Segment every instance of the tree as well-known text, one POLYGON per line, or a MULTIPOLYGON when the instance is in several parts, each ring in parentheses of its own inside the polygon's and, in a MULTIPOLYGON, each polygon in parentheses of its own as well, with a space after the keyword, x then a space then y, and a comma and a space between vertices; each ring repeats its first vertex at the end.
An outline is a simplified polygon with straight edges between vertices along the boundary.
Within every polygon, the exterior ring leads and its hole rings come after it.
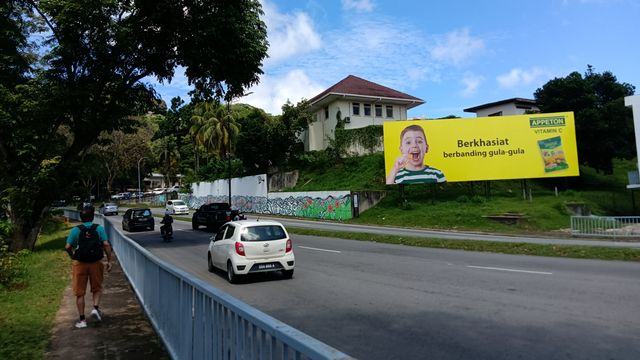
POLYGON ((573 72, 564 78, 555 78, 536 90, 534 95, 542 112, 554 112, 573 111, 575 116, 576 134, 579 160, 581 164, 589 166, 610 175, 613 170, 612 158, 631 158, 636 155, 635 148, 632 111, 624 106, 624 97, 634 95, 635 87, 627 83, 620 83, 611 72, 595 73, 593 66, 589 65, 584 76, 577 72, 573 72))
POLYGON ((220 159, 228 156, 232 153, 239 130, 238 124, 230 111, 219 105, 208 102, 204 102, 196 105, 194 110, 193 123, 192 128, 194 129, 195 137, 201 146, 209 153, 217 155, 220 159))
POLYGON ((282 106, 282 115, 274 118, 269 127, 269 137, 274 140, 270 148, 274 165, 282 165, 288 163, 290 155, 297 151, 301 151, 303 146, 302 139, 303 134, 313 120, 313 116, 308 110, 308 102, 304 99, 294 105, 288 101, 282 106))
POLYGON ((273 156, 270 151, 272 141, 282 141, 282 139, 272 139, 268 133, 268 128, 271 121, 270 116, 260 109, 254 108, 248 112, 244 112, 238 119, 238 123, 241 128, 241 132, 239 133, 236 145, 236 157, 240 159, 245 166, 245 171, 251 174, 258 173, 267 172, 273 156))
POLYGON ((160 170, 165 178, 165 183, 170 184, 177 182, 177 176, 179 169, 180 154, 178 148, 176 136, 170 135, 154 141, 152 147, 155 157, 160 165, 160 170))
POLYGON ((147 115, 135 120, 141 124, 134 133, 126 133, 122 131, 105 132, 101 135, 96 144, 90 148, 89 153, 93 154, 100 159, 101 166, 104 170, 103 177, 106 177, 106 187, 109 194, 113 192, 114 179, 124 176, 129 170, 137 169, 137 162, 140 158, 145 157, 150 158, 151 150, 151 140, 157 127, 154 124, 151 116, 147 115))
POLYGON ((11 249, 33 248, 50 202, 62 193, 69 191, 82 172, 82 157, 96 141, 101 133, 116 130, 131 132, 136 124, 129 117, 157 110, 162 104, 158 102, 152 88, 140 82, 150 75, 162 82, 171 80, 178 65, 183 66, 189 82, 194 86, 199 97, 206 99, 214 97, 229 100, 244 94, 245 89, 258 83, 263 59, 267 53, 266 28, 260 17, 262 10, 259 1, 253 0, 195 2, 190 0, 163 0, 134 2, 123 0, 5 0, 0 5, 0 50, 0 166, 2 195, 10 204, 8 212, 14 227, 11 249))

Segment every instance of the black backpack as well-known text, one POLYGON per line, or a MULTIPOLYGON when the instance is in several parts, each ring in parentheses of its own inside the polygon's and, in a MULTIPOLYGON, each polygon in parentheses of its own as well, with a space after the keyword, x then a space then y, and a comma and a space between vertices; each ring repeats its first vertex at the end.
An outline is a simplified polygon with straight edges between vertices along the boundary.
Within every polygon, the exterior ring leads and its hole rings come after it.
POLYGON ((80 233, 78 237, 78 246, 74 254, 74 259, 83 262, 89 263, 98 261, 102 259, 104 255, 103 250, 103 240, 102 242, 96 229, 98 225, 93 223, 92 226, 87 228, 84 224, 78 226, 80 233))

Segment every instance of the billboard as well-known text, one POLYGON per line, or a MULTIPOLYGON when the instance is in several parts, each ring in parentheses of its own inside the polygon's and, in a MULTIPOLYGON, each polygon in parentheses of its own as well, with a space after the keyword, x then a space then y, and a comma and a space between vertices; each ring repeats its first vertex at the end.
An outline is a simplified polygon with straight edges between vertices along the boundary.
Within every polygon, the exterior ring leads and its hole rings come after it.
POLYGON ((574 117, 572 111, 562 113, 534 114, 496 117, 398 121, 385 122, 383 126, 386 184, 432 183, 468 181, 539 178, 579 176, 579 172, 574 117))

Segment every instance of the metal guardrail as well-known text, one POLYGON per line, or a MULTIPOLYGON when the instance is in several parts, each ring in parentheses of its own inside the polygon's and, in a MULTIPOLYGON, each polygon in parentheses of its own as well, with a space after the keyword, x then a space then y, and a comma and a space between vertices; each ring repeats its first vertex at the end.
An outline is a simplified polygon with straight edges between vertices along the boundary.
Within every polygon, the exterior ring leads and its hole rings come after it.
POLYGON ((599 236, 616 238, 618 237, 623 238, 640 237, 640 216, 634 216, 610 217, 598 216, 571 216, 571 234, 575 236, 599 236))
MULTIPOLYGON (((271 317, 181 270, 175 268, 155 256, 126 236, 100 215, 96 215, 95 222, 103 224, 121 265, 157 333, 162 339, 170 355, 174 359, 353 359, 347 355, 271 317)), ((64 215, 71 219, 78 219, 78 212, 64 209, 64 215)))

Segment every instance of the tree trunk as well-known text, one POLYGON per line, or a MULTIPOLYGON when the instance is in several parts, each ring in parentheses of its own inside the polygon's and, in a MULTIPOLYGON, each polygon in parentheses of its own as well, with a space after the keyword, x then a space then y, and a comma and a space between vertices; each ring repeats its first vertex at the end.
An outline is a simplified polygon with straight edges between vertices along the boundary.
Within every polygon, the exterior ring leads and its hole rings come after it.
POLYGON ((36 219, 29 217, 22 217, 14 211, 9 211, 10 216, 13 226, 13 231, 11 236, 12 240, 10 246, 11 251, 16 252, 23 249, 33 250, 35 248, 35 244, 42 228, 47 213, 50 207, 46 206, 39 211, 35 211, 31 214, 39 214, 36 219))

